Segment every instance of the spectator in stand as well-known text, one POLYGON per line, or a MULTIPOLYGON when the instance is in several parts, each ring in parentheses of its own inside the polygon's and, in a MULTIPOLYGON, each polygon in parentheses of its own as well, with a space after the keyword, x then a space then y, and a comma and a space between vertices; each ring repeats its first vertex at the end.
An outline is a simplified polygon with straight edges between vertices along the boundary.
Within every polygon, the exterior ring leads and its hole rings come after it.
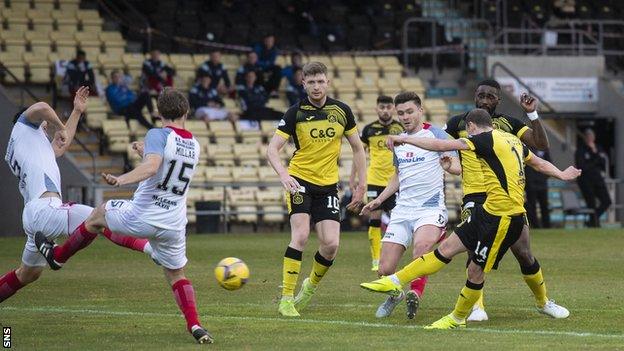
POLYGON ((578 142, 575 158, 576 166, 583 171, 578 179, 578 184, 586 203, 587 207, 594 209, 595 213, 590 219, 587 225, 591 227, 600 227, 600 217, 608 208, 612 204, 602 173, 606 170, 605 168, 607 157, 603 148, 595 143, 595 134, 593 130, 589 128, 584 131, 582 142, 578 142), (598 199, 599 205, 596 204, 596 198, 598 199))
POLYGON ((240 102, 243 113, 239 122, 239 127, 243 129, 256 129, 259 127, 258 122, 260 120, 278 120, 282 118, 283 113, 279 112, 265 106, 269 97, 264 87, 257 83, 257 76, 255 71, 251 70, 245 74, 245 88, 239 91, 240 102))
POLYGON ((302 68, 297 68, 294 72, 293 78, 293 82, 288 85, 286 89, 286 93, 289 103, 291 106, 295 104, 299 101, 307 97, 307 93, 303 85, 303 73, 302 68))
POLYGON ((189 100, 190 106, 195 112, 195 117, 206 121, 213 120, 221 120, 226 119, 235 120, 235 116, 227 111, 224 107, 224 103, 216 88, 212 86, 212 80, 211 76, 203 72, 199 82, 197 83, 189 90, 189 100))
MULTIPOLYGON (((525 189, 527 199, 525 205, 530 226, 537 228, 550 228, 550 214, 548 202, 548 183, 547 185, 548 176, 536 171, 531 167, 525 166, 525 173, 526 182, 525 189), (539 203, 541 217, 538 221, 537 210, 537 203, 539 203)), ((531 147, 530 149, 534 154, 543 159, 549 161, 551 160, 548 151, 537 150, 537 149, 531 147)))
POLYGON ((106 89, 106 97, 114 113, 120 115, 124 115, 128 128, 130 119, 135 119, 146 128, 149 129, 153 128, 154 126, 146 120, 142 113, 142 109, 150 104, 150 98, 147 92, 143 92, 138 96, 132 91, 128 87, 122 74, 119 70, 113 70, 110 77, 111 81, 110 85, 106 89))
POLYGON ((271 96, 277 96, 277 92, 280 84, 281 76, 281 67, 275 64, 278 52, 277 48, 275 45, 275 39, 274 35, 270 34, 265 36, 262 43, 256 43, 253 47, 254 52, 256 52, 258 59, 258 63, 262 70, 264 75, 263 79, 264 83, 264 88, 269 92, 271 96))
POLYGON ((301 53, 297 52, 291 54, 291 64, 282 69, 282 76, 286 78, 290 85, 294 85, 294 74, 297 69, 302 69, 303 65, 303 57, 301 53))
POLYGON ((75 59, 69 61, 66 67, 65 82, 68 86, 72 99, 78 89, 82 86, 89 86, 89 94, 93 96, 97 95, 97 91, 95 77, 92 66, 89 61, 86 60, 86 53, 82 50, 78 50, 75 59))
POLYGON ((244 90, 246 85, 246 75, 250 70, 256 73, 257 80, 256 83, 257 84, 263 85, 264 81, 262 68, 258 65, 258 55, 253 51, 246 53, 246 62, 242 66, 238 68, 235 80, 236 88, 239 91, 244 90))
POLYGON ((198 69, 197 74, 197 78, 200 79, 205 75, 209 75, 211 78, 211 88, 215 88, 222 96, 233 91, 228 74, 221 62, 221 53, 218 49, 210 53, 210 58, 203 63, 198 69))
POLYGON ((150 58, 144 61, 142 67, 142 88, 147 91, 154 91, 157 95, 162 91, 164 87, 173 87, 173 76, 176 74, 173 68, 161 61, 160 56, 161 54, 159 50, 152 50, 150 53, 150 58))

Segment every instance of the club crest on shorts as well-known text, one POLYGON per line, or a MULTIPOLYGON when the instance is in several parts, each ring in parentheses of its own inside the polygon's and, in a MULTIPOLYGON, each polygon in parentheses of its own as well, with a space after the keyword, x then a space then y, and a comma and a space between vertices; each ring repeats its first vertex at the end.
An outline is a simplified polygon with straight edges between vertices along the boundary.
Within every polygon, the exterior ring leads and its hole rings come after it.
POLYGON ((292 199, 294 204, 298 205, 303 203, 303 199, 304 200, 302 195, 298 193, 294 194, 292 199))

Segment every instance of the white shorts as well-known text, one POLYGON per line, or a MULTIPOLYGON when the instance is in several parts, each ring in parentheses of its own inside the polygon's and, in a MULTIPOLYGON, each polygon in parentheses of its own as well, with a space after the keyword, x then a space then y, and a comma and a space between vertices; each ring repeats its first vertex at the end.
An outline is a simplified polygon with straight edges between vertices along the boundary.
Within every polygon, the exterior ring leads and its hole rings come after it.
MULTIPOLYGON (((398 213, 395 208, 391 214, 390 221, 381 242, 387 242, 399 244, 407 248, 411 245, 414 232, 419 228, 426 225, 433 225, 442 228, 446 226, 448 219, 447 211, 442 209, 423 209, 415 211, 410 215, 398 213)), ((441 235, 445 235, 443 230, 441 235)))
POLYGON ((186 230, 172 230, 159 228, 144 222, 139 218, 132 201, 124 200, 108 200, 105 206, 106 212, 105 217, 108 227, 112 232, 142 238, 148 239, 153 250, 152 257, 162 266, 169 269, 179 269, 184 267, 188 261, 186 255, 186 230))
POLYGON ((63 204, 61 199, 53 197, 43 198, 35 199, 27 203, 24 209, 22 218, 24 231, 27 237, 27 241, 22 256, 22 261, 25 265, 33 267, 47 266, 45 258, 40 254, 36 247, 34 238, 35 232, 41 232, 50 240, 54 240, 61 236, 67 236, 73 232, 79 225, 85 221, 92 212, 93 208, 89 206, 78 204, 63 204))

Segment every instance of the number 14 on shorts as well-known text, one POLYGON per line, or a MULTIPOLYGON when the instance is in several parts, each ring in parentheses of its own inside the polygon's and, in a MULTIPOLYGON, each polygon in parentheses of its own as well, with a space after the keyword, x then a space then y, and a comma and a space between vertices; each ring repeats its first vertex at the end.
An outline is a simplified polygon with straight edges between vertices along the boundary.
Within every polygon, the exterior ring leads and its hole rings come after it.
POLYGON ((477 256, 476 260, 481 263, 485 262, 487 258, 488 247, 486 246, 481 247, 481 241, 478 241, 477 244, 476 248, 474 251, 475 255, 477 256))

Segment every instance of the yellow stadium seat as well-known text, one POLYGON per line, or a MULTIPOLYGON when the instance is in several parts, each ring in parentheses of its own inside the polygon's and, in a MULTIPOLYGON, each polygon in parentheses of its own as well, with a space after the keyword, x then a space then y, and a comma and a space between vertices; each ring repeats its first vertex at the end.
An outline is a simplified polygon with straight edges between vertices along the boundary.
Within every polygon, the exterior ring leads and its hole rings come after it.
POLYGON ((25 33, 25 37, 29 44, 32 52, 36 54, 45 58, 51 51, 51 45, 49 37, 48 32, 34 31, 30 31, 25 33))
POLYGON ((393 97, 399 93, 402 90, 399 85, 398 85, 396 80, 390 80, 386 78, 380 78, 377 82, 379 88, 381 93, 388 96, 393 97))
POLYGON ((234 180, 237 181, 246 181, 253 182, 258 180, 258 178, 257 167, 246 167, 240 166, 242 167, 233 167, 232 170, 232 175, 234 180))
POLYGON ((356 91, 356 87, 353 80, 339 78, 335 78, 331 83, 334 88, 340 95, 344 93, 355 93, 356 91))
POLYGON ((263 136, 270 138, 272 137, 275 132, 276 128, 277 130, 277 125, 279 121, 275 121, 263 120, 260 123, 260 130, 263 136))
POLYGON ((19 30, 6 30, 0 31, 0 40, 5 47, 7 52, 12 52, 20 55, 26 52, 26 48, 27 42, 24 36, 24 32, 19 30))
POLYGON ((185 124, 186 129, 190 131, 194 136, 199 137, 209 137, 210 133, 208 130, 206 123, 204 121, 192 120, 187 120, 185 124))
MULTIPOLYGON (((0 61, 21 81, 25 81, 25 65, 22 58, 22 54, 14 52, 0 52, 0 61)), ((10 81, 12 81, 12 78, 4 78, 10 81)))
POLYGON ((205 167, 206 182, 232 182, 233 180, 231 170, 231 168, 227 167, 205 167))
POLYGON ((76 13, 76 17, 81 25, 84 32, 92 32, 99 33, 102 28, 103 20, 100 16, 98 10, 85 10, 79 9, 76 13))
POLYGON ((5 20, 8 26, 8 31, 20 32, 24 32, 28 30, 29 20, 27 15, 28 7, 22 8, 12 6, 9 10, 8 8, 2 9, 2 16, 5 20))
POLYGON ((233 124, 229 121, 209 121, 209 128, 212 136, 219 138, 222 137, 233 137, 237 134, 233 124))
POLYGON ((379 89, 378 88, 377 84, 377 80, 376 78, 368 77, 363 77, 361 78, 356 78, 355 81, 355 85, 360 92, 361 94, 368 93, 373 93, 378 94, 379 89))
POLYGON ((359 70, 363 73, 367 73, 371 74, 378 75, 379 70, 379 66, 375 57, 371 56, 359 56, 359 55, 354 57, 355 64, 359 70))
POLYGON ((54 9, 54 0, 35 0, 33 1, 35 9, 44 12, 49 12, 54 9))
POLYGON ((30 82, 37 83, 46 83, 50 82, 50 65, 47 60, 45 56, 38 55, 32 52, 24 53, 23 58, 28 67, 28 71, 30 74, 30 82))
POLYGON ((193 54, 192 57, 194 65, 197 67, 201 65, 207 60, 209 59, 209 55, 207 54, 193 54))
POLYGON ((376 59, 378 64, 381 68, 384 73, 384 77, 397 77, 395 76, 401 77, 403 70, 403 66, 399 62, 397 56, 378 56, 376 59))
POLYGON ((267 182, 279 182, 280 180, 279 176, 277 174, 273 169, 273 168, 269 166, 264 166, 266 167, 259 167, 258 170, 258 177, 260 181, 267 182))
POLYGON ((51 15, 54 20, 57 31, 66 33, 71 34, 75 33, 78 29, 78 20, 76 17, 75 10, 69 9, 65 9, 61 6, 62 10, 52 10, 51 15))
POLYGON ((121 56, 125 50, 126 42, 118 31, 108 31, 99 33, 99 38, 104 46, 105 52, 112 55, 121 56))
POLYGON ((233 156, 240 160, 257 160, 260 156, 258 152, 258 146, 253 144, 240 144, 238 143, 233 145, 233 156))
POLYGON ((233 161, 233 157, 232 146, 231 144, 206 144, 206 154, 209 160, 215 161, 224 159, 233 161))
POLYGON ((12 11, 13 10, 20 10, 25 11, 30 9, 30 1, 26 0, 11 0, 10 2, 12 11))
POLYGON ((91 48, 97 48, 99 52, 99 50, 101 46, 101 44, 100 40, 98 36, 88 32, 76 32, 74 36, 78 44, 82 49, 91 48))
POLYGON ((355 101, 355 110, 357 110, 361 115, 370 114, 376 114, 375 110, 376 106, 376 99, 372 100, 369 100, 359 99, 355 101))
POLYGON ((53 28, 54 20, 51 16, 50 13, 52 9, 40 9, 38 6, 36 9, 28 11, 27 15, 33 26, 34 31, 44 32, 45 31, 50 32, 53 28))

